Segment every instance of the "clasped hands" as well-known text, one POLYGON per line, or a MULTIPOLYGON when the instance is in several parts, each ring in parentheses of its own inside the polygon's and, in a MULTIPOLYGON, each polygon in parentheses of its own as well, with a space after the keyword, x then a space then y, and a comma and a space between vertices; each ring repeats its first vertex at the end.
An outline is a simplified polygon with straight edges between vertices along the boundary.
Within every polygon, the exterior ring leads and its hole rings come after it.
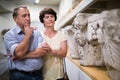
POLYGON ((46 50, 48 54, 49 53, 53 55, 56 55, 57 54, 57 50, 51 49, 51 48, 48 43, 44 42, 43 44, 42 42, 42 49, 46 50))

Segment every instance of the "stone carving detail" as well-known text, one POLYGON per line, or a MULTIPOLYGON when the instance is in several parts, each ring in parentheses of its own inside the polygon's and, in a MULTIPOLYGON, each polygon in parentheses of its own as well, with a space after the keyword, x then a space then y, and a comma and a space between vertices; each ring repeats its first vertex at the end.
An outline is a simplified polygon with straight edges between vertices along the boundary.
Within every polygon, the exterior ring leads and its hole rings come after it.
POLYGON ((78 51, 77 45, 74 37, 75 30, 74 30, 72 25, 68 25, 70 26, 67 26, 61 31, 66 35, 69 49, 70 53, 70 56, 75 59, 79 59, 80 57, 78 51))
POLYGON ((77 14, 71 26, 66 27, 64 31, 67 36, 68 40, 68 44, 70 48, 70 54, 72 58, 78 58, 81 65, 86 66, 106 66, 108 74, 111 79, 112 80, 120 80, 120 9, 114 9, 112 10, 104 11, 99 14, 93 14, 81 13, 77 14))
POLYGON ((79 60, 81 65, 88 66, 104 66, 104 64, 103 57, 102 57, 100 44, 99 44, 96 35, 97 37, 96 32, 97 28, 94 28, 97 26, 90 25, 88 24, 88 20, 91 15, 92 17, 92 14, 79 13, 78 15, 77 13, 77 15, 73 22, 73 28, 76 29, 75 34, 75 38, 78 48, 78 49, 80 56, 80 60, 79 60), (91 39, 88 38, 89 37, 91 37, 91 39), (89 35, 87 34, 91 34, 92 35, 89 35), (87 38, 87 36, 88 35, 88 36, 87 38))
POLYGON ((97 21, 100 28, 101 29, 97 32, 101 32, 100 33, 98 36, 99 40, 97 41, 101 44, 102 50, 102 54, 103 52, 104 59, 108 72, 109 75, 112 80, 120 80, 120 9, 113 9, 115 10, 103 11, 100 15, 98 19, 100 20, 97 21), (102 26, 101 24, 102 22, 102 26))

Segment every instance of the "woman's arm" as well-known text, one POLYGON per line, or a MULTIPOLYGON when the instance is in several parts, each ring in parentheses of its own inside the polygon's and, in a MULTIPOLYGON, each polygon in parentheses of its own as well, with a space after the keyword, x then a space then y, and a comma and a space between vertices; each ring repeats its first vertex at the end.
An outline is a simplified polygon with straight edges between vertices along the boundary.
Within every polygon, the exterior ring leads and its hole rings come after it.
POLYGON ((58 50, 51 50, 51 54, 55 55, 53 56, 61 57, 61 58, 66 56, 67 50, 67 41, 63 41, 62 43, 61 41, 61 48, 58 50))

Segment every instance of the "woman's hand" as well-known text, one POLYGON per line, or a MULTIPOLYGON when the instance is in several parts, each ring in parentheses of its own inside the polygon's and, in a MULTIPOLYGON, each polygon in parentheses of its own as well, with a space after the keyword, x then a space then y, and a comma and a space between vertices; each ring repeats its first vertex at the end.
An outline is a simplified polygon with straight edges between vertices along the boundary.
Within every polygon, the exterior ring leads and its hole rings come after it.
POLYGON ((47 52, 51 52, 51 49, 49 45, 45 42, 42 44, 42 49, 47 50, 47 52))

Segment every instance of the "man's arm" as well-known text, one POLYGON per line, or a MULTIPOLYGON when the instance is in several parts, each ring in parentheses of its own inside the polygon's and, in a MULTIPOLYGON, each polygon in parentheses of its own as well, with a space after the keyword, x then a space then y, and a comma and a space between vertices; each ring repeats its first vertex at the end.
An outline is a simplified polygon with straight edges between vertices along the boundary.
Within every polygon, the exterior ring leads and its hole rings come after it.
POLYGON ((56 56, 61 57, 61 58, 66 56, 67 50, 67 41, 63 41, 61 44, 61 48, 58 50, 51 50, 51 54, 52 54, 56 56))
POLYGON ((26 54, 28 50, 30 42, 30 40, 28 36, 24 36, 24 40, 23 38, 22 42, 19 43, 14 52, 15 57, 18 59, 19 59, 23 58, 26 54))
POLYGON ((45 43, 44 43, 40 45, 42 46, 41 47, 36 49, 35 50, 28 53, 23 57, 20 59, 33 58, 39 58, 46 54, 47 52, 48 54, 49 49, 50 49, 48 45, 45 43))
POLYGON ((37 49, 33 51, 28 53, 24 58, 39 58, 46 54, 47 52, 48 51, 42 48, 37 48, 37 49))
POLYGON ((24 31, 25 35, 22 41, 22 42, 19 43, 15 49, 14 54, 17 59, 21 59, 25 56, 28 51, 29 46, 30 42, 30 40, 32 33, 32 29, 28 26, 30 25, 26 25, 24 28, 24 31))

